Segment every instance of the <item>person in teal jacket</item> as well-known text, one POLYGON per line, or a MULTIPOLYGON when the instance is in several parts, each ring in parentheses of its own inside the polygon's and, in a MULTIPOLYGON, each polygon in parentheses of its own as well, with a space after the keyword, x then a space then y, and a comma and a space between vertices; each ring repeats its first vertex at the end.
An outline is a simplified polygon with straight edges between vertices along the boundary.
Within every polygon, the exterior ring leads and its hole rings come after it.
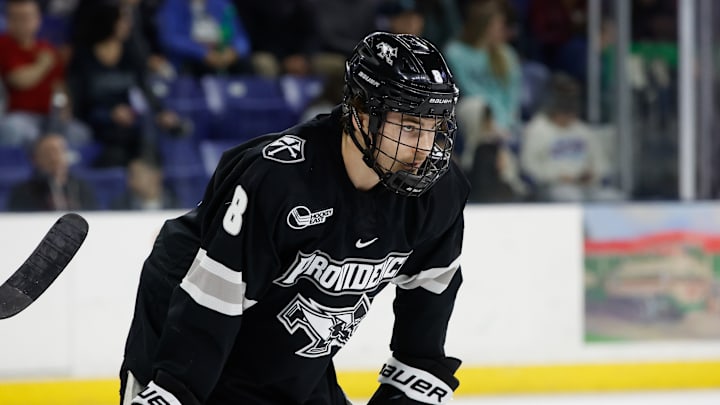
POLYGON ((251 44, 243 25, 230 0, 165 0, 157 15, 158 37, 162 48, 177 71, 197 75, 223 73, 252 73, 250 60, 251 44))
POLYGON ((498 146, 499 161, 503 163, 498 167, 502 181, 510 185, 518 195, 524 195, 527 190, 519 175, 517 160, 508 147, 508 142, 520 123, 521 91, 521 71, 518 56, 507 40, 506 16, 504 8, 498 2, 483 0, 471 0, 466 6, 465 23, 459 37, 448 42, 445 51, 448 63, 454 74, 455 79, 460 91, 460 100, 456 111, 460 132, 465 143, 460 157, 461 165, 466 172, 472 172, 473 162, 478 146, 484 144, 494 144, 498 146))

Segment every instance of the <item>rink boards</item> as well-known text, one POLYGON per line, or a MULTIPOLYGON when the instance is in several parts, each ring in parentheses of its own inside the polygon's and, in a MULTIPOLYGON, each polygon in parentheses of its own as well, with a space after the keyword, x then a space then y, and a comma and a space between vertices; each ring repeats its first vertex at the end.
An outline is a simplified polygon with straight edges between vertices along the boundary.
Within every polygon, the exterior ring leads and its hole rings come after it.
MULTIPOLYGON (((469 207, 466 211, 466 232, 462 262, 465 281, 457 302, 446 344, 447 354, 463 359, 460 394, 475 394, 720 387, 720 339, 662 339, 600 342, 587 340, 585 327, 583 207, 575 205, 505 205, 499 206, 469 207)), ((86 213, 91 229, 85 245, 49 291, 21 315, 0 322, 0 403, 30 405, 35 403, 74 404, 85 403, 97 405, 117 402, 117 372, 132 311, 139 270, 163 221, 181 213, 162 212, 158 213, 86 213)), ((389 355, 388 346, 392 324, 392 289, 388 289, 377 298, 368 317, 336 359, 342 385, 351 397, 366 397, 374 390, 376 372, 389 355)), ((59 215, 5 215, 0 215, 0 244, 3 248, 2 281, 19 265, 59 215)))

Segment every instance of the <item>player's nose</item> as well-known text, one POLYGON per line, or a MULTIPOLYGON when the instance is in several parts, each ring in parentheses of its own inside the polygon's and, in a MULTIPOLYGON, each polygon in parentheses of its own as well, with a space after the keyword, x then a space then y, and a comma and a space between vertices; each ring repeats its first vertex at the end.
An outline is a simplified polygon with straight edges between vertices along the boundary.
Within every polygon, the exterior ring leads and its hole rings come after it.
POLYGON ((419 139, 416 151, 415 158, 416 161, 424 161, 427 156, 431 152, 434 140, 434 134, 423 134, 419 139))

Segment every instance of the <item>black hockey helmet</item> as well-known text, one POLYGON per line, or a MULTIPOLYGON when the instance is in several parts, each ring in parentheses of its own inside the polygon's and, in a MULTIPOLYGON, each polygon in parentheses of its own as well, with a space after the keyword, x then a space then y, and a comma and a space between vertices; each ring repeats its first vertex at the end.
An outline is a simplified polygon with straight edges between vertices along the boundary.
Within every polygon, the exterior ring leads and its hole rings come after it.
POLYGON ((399 194, 409 196, 419 196, 430 188, 449 168, 456 129, 455 108, 459 93, 447 64, 437 47, 427 40, 413 35, 376 32, 365 37, 356 47, 347 62, 345 71, 344 110, 349 117, 346 121, 346 130, 362 153, 365 163, 377 172, 386 187, 399 194), (393 156, 381 147, 388 125, 398 125, 401 130, 412 127, 406 124, 406 120, 418 123, 433 123, 415 128, 422 134, 435 136, 431 147, 422 148, 419 142, 414 145, 408 145, 396 139, 395 143, 416 149, 416 155, 425 158, 419 167, 408 166, 408 162, 401 162, 397 153, 393 156), (369 126, 367 134, 363 129, 358 113, 358 108, 369 114, 369 126), (360 142, 356 135, 351 120, 356 120, 364 143, 360 142), (400 122, 390 122, 386 118, 391 111, 401 117, 400 122), (378 161, 393 162, 390 168, 378 161))

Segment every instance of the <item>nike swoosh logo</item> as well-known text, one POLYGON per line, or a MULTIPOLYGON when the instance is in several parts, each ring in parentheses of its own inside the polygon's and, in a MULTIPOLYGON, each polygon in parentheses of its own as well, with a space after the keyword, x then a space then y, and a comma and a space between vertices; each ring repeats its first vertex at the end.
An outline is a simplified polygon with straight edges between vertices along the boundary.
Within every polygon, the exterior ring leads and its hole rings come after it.
POLYGON ((377 236, 376 238, 364 242, 360 239, 357 240, 355 244, 356 248, 360 248, 358 249, 364 248, 370 245, 376 241, 378 240, 377 236))

